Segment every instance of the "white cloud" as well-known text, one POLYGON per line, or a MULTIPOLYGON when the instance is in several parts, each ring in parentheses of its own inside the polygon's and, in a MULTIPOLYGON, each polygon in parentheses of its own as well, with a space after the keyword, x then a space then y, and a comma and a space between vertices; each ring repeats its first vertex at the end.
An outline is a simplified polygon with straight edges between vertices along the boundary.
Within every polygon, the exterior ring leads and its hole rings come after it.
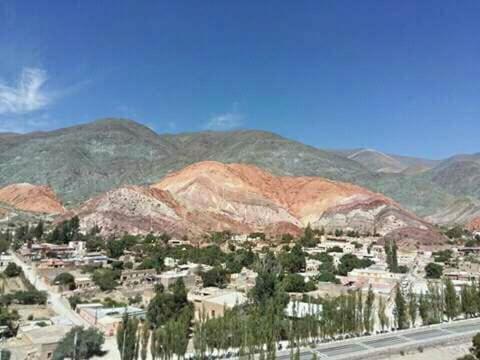
POLYGON ((17 82, 14 86, 10 86, 4 83, 0 82, 0 115, 10 114, 15 115, 24 114, 45 108, 50 103, 52 99, 44 90, 44 85, 47 80, 47 74, 44 70, 36 68, 24 68, 21 73, 17 82))
POLYGON ((205 128, 209 130, 217 130, 222 131, 229 130, 241 127, 244 122, 244 117, 242 114, 235 112, 230 112, 222 114, 213 117, 206 123, 205 128))

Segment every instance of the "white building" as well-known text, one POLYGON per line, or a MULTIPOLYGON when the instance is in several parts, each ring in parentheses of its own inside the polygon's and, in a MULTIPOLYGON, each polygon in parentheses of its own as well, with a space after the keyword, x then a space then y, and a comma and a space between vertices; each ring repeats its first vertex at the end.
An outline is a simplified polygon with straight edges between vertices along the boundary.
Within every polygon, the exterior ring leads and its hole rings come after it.
POLYGON ((313 316, 320 317, 322 310, 322 305, 318 304, 314 304, 298 301, 290 301, 284 311, 286 315, 291 318, 302 318, 308 316, 313 316))

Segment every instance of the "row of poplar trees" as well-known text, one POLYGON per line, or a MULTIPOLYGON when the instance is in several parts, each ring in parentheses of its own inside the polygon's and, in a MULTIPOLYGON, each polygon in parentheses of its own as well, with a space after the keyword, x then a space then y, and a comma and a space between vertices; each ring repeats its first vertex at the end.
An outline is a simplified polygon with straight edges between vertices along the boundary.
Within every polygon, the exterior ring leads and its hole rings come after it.
POLYGON ((371 287, 366 294, 359 291, 351 291, 336 297, 320 299, 305 299, 311 308, 307 315, 298 313, 290 317, 286 316, 284 310, 289 300, 278 278, 278 265, 271 258, 266 257, 258 271, 257 283, 249 295, 250 302, 246 305, 240 306, 225 311, 224 317, 210 318, 204 316, 192 323, 192 306, 185 306, 176 312, 175 315, 160 324, 149 321, 142 322, 132 318, 125 317, 117 332, 117 343, 122 360, 146 359, 149 350, 153 359, 184 358, 191 340, 197 358, 203 359, 212 354, 222 357, 235 348, 243 359, 252 359, 255 353, 262 359, 275 359, 281 340, 287 341, 293 359, 299 358, 300 347, 309 343, 318 341, 372 333, 376 330, 401 329, 436 323, 461 317, 472 317, 480 315, 480 289, 476 283, 465 286, 458 293, 450 280, 429 282, 426 293, 417 294, 411 289, 404 292, 398 286, 390 303, 384 297, 376 297, 371 287), (322 305, 321 312, 316 312, 315 302, 322 305))

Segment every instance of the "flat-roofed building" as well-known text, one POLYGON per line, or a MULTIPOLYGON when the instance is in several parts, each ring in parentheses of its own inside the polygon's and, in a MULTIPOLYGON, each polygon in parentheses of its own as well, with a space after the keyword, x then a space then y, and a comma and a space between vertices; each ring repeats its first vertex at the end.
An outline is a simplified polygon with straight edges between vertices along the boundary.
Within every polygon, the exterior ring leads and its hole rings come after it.
POLYGON ((196 289, 188 292, 188 300, 194 303, 195 319, 198 320, 208 316, 210 318, 220 317, 224 315, 226 309, 231 309, 236 306, 246 303, 248 299, 245 294, 234 290, 215 288, 217 287, 210 287, 206 288, 196 289))
POLYGON ((236 290, 241 291, 246 293, 254 287, 256 283, 256 279, 258 275, 255 271, 245 268, 243 268, 240 273, 231 274, 230 281, 230 287, 236 290))
POLYGON ((120 277, 120 281, 123 286, 132 286, 141 285, 147 283, 155 283, 156 269, 143 269, 141 270, 122 270, 120 277))
POLYGON ((119 325, 125 313, 130 317, 144 319, 146 315, 146 311, 140 308, 131 306, 110 308, 103 307, 103 304, 79 304, 76 310, 82 318, 83 318, 92 326, 96 327, 104 332, 106 336, 111 336, 115 335, 119 325))
POLYGON ((197 284, 197 277, 192 271, 188 270, 180 270, 177 269, 169 271, 163 272, 160 274, 156 274, 155 277, 156 282, 162 284, 165 289, 167 289, 174 284, 180 279, 184 282, 186 289, 190 289, 194 288, 197 284))
POLYGON ((72 326, 62 325, 51 325, 53 326, 39 327, 24 331, 20 330, 16 337, 8 340, 0 345, 0 348, 11 350, 11 359, 42 360, 47 360, 51 359, 54 351, 61 340, 72 328, 72 326))

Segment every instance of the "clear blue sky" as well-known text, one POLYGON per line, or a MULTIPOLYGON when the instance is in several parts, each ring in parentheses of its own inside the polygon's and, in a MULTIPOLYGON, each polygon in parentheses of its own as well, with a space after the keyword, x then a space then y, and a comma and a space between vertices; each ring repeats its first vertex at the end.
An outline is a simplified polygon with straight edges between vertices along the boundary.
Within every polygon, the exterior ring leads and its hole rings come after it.
POLYGON ((0 6, 0 131, 28 131, 61 127, 109 116, 132 118, 150 126, 159 132, 180 132, 207 129, 251 128, 268 130, 323 148, 372 147, 386 152, 441 158, 456 153, 480 152, 480 1, 297 1, 87 1, 23 1, 1 0, 0 6))

